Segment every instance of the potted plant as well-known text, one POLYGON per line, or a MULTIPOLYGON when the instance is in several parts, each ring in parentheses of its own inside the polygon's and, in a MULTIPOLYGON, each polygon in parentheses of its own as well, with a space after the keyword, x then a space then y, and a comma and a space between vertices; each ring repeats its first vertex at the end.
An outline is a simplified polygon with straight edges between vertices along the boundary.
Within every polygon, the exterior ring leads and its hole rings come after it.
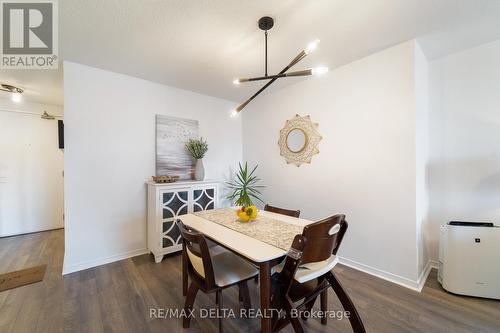
POLYGON ((241 207, 236 212, 240 220, 240 221, 247 222, 257 218, 257 209, 252 200, 257 200, 263 202, 260 197, 261 193, 259 189, 266 187, 259 184, 260 180, 255 174, 258 164, 250 171, 249 171, 247 162, 243 167, 240 162, 238 172, 233 182, 228 182, 227 185, 232 192, 227 198, 236 205, 241 207))
POLYGON ((202 160, 208 150, 208 143, 204 139, 200 137, 199 139, 189 139, 185 146, 187 150, 190 154, 196 161, 194 176, 194 179, 200 181, 204 179, 205 175, 203 160, 202 160))

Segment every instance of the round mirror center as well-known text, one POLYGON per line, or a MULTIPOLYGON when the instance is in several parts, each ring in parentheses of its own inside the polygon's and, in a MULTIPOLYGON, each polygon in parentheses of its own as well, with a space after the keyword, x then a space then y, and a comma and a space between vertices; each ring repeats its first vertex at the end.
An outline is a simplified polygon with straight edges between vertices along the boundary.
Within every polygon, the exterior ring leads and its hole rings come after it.
POLYGON ((290 151, 295 153, 299 152, 304 149, 307 140, 305 132, 301 129, 297 128, 294 128, 288 132, 287 139, 287 146, 290 151))

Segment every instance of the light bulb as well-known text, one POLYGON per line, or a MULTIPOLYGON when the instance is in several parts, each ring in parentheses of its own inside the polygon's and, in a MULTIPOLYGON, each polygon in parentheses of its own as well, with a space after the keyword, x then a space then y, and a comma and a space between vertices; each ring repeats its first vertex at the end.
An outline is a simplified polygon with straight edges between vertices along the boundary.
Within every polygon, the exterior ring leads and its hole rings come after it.
POLYGON ((329 69, 327 68, 329 67, 315 67, 317 68, 312 68, 311 73, 313 75, 321 75, 327 73, 329 69))
POLYGON ((240 84, 240 80, 239 79, 235 79, 233 82, 233 84, 238 85, 240 84))
POLYGON ((21 102, 22 96, 23 95, 19 92, 13 92, 11 96, 12 101, 17 103, 21 102))
POLYGON ((235 110, 232 110, 231 114, 230 115, 231 118, 233 118, 237 117, 239 112, 235 110))
POLYGON ((314 51, 317 47, 320 42, 320 40, 319 39, 315 39, 315 40, 308 44, 307 48, 305 49, 305 53, 308 54, 314 51))

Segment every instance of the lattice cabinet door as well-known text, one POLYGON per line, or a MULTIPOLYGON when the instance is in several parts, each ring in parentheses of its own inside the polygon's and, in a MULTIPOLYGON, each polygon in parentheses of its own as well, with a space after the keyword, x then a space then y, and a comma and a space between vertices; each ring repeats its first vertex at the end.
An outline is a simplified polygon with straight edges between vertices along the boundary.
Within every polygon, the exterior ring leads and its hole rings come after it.
POLYGON ((208 210, 216 208, 217 202, 216 198, 217 194, 217 188, 214 186, 210 187, 200 188, 195 188, 193 191, 193 212, 203 211, 204 210, 208 210))
POLYGON ((156 184, 152 182, 148 182, 148 205, 147 242, 148 250, 153 253, 157 263, 161 262, 163 255, 179 251, 183 248, 182 247, 181 235, 175 223, 178 218, 182 219, 182 215, 205 210, 218 208, 218 183, 213 181, 187 181, 168 184, 156 184))
POLYGON ((189 210, 189 189, 183 190, 160 190, 160 200, 161 204, 160 208, 161 212, 161 248, 166 249, 171 248, 172 252, 182 247, 180 232, 175 223, 176 220, 179 215, 187 214, 189 210))

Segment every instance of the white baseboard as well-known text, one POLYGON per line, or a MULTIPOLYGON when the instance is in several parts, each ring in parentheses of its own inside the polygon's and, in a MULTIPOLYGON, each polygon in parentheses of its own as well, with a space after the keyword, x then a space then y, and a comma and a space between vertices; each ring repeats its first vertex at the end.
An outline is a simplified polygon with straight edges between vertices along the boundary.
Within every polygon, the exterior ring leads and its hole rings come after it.
POLYGON ((149 252, 146 248, 137 250, 129 251, 117 254, 112 256, 100 258, 99 259, 83 262, 78 263, 70 265, 66 265, 66 260, 64 260, 63 269, 62 274, 64 275, 79 271, 90 268, 106 264, 125 259, 136 256, 145 254, 149 252))
POLYGON ((430 272, 432 268, 438 268, 438 264, 437 261, 432 260, 428 260, 428 261, 420 275, 418 279, 418 291, 421 292, 424 286, 430 272))
POLYGON ((16 236, 20 236, 30 234, 42 232, 51 231, 65 228, 63 224, 60 225, 57 225, 44 228, 41 229, 37 228, 19 230, 14 231, 16 232, 0 233, 0 238, 16 236))
POLYGON ((437 268, 437 262, 432 260, 428 261, 424 269, 417 280, 414 280, 391 273, 383 270, 366 265, 343 257, 339 257, 339 262, 344 265, 349 267, 366 273, 413 290, 420 292, 425 284, 427 278, 430 272, 431 268, 437 268))

